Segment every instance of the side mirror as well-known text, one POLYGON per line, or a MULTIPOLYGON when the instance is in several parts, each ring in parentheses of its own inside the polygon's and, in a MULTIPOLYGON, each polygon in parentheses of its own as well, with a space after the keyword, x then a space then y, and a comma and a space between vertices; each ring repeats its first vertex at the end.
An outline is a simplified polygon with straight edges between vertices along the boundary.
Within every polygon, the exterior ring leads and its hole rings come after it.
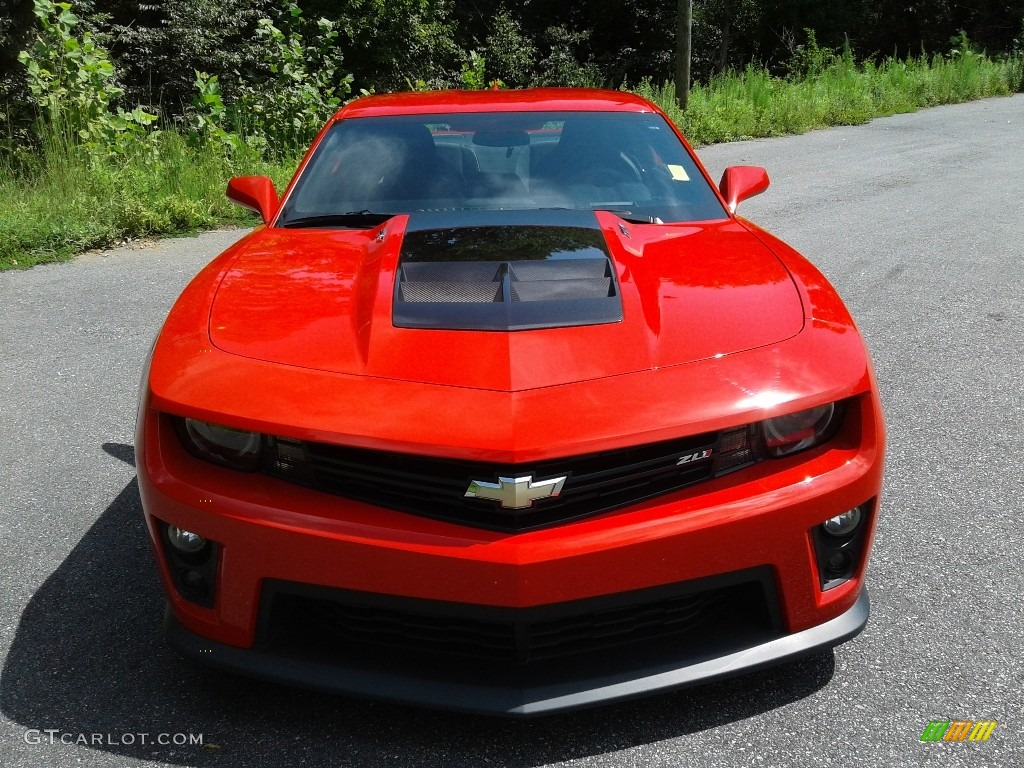
POLYGON ((719 187, 731 214, 735 212, 739 202, 762 193, 769 187, 770 181, 767 172, 764 168, 755 166, 732 166, 727 168, 723 174, 719 187))
POLYGON ((260 214, 265 224, 269 223, 279 204, 279 199, 271 179, 265 176, 245 176, 231 178, 228 183, 226 194, 229 200, 237 204, 255 211, 260 214))

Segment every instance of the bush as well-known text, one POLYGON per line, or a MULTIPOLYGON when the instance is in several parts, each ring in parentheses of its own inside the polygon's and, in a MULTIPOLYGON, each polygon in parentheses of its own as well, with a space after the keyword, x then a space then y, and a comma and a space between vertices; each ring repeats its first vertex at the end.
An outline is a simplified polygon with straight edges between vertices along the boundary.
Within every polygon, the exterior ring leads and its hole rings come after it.
POLYGON ((155 116, 137 107, 127 112, 121 107, 113 108, 113 102, 124 93, 116 80, 114 67, 105 48, 95 41, 90 30, 78 31, 80 20, 72 11, 70 3, 55 3, 50 0, 34 0, 34 12, 42 29, 28 49, 19 55, 19 61, 25 68, 28 88, 41 120, 53 130, 69 130, 95 151, 123 154, 128 144, 145 134, 145 127, 155 120, 155 116))
POLYGON ((111 15, 111 50, 125 81, 126 95, 130 102, 143 104, 169 122, 183 113, 191 103, 195 71, 211 72, 217 76, 227 100, 233 101, 244 83, 262 76, 260 47, 254 35, 258 19, 269 17, 280 0, 162 0, 158 2, 132 2, 128 0, 104 0, 103 6, 111 15))
POLYGON ((540 61, 539 70, 532 81, 531 85, 548 86, 595 87, 602 85, 602 78, 599 68, 590 60, 582 61, 582 49, 589 36, 589 32, 574 32, 560 25, 547 28, 544 34, 544 42, 548 49, 548 54, 540 61))
POLYGON ((502 8, 494 19, 492 28, 486 39, 484 52, 490 77, 500 79, 510 87, 518 88, 528 86, 535 77, 535 62, 537 58, 537 50, 530 38, 524 34, 518 22, 507 10, 502 8))
POLYGON ((324 18, 313 21, 304 18, 299 7, 289 1, 284 18, 288 24, 277 24, 266 18, 259 20, 256 33, 260 46, 261 62, 269 74, 265 80, 242 87, 234 108, 236 129, 263 136, 277 157, 302 152, 351 91, 352 76, 341 72, 342 55, 336 44, 338 31, 334 23, 324 18))

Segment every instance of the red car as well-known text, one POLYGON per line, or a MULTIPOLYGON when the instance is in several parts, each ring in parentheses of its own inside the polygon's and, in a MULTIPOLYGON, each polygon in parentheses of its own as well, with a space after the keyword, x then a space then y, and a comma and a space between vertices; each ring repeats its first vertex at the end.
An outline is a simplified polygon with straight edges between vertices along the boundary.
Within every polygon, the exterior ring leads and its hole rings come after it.
POLYGON ((865 627, 869 608, 863 579, 879 510, 885 431, 871 362, 849 312, 822 274, 790 247, 734 213, 737 203, 769 186, 763 168, 732 167, 716 188, 676 128, 656 106, 626 92, 548 90, 400 94, 362 98, 344 107, 320 133, 283 196, 267 178, 233 178, 227 196, 261 214, 264 223, 213 261, 185 288, 155 342, 143 379, 136 445, 142 503, 168 599, 167 628, 171 644, 188 656, 241 673, 350 694, 469 711, 525 716, 613 701, 746 672, 844 642, 865 627))

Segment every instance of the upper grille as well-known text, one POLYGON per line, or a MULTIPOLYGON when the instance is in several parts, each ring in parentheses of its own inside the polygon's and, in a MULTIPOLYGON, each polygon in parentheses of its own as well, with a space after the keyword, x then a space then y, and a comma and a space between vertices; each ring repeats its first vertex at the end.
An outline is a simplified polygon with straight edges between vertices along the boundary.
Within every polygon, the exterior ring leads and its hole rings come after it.
POLYGON ((389 508, 476 527, 507 531, 521 531, 572 520, 625 506, 711 478, 720 434, 705 434, 606 452, 518 465, 463 461, 376 451, 278 438, 273 439, 267 472, 275 476, 325 491, 389 508), (471 482, 499 483, 499 478, 519 478, 527 476, 537 481, 558 477, 567 477, 558 497, 537 499, 525 509, 506 509, 495 501, 465 496, 471 482))

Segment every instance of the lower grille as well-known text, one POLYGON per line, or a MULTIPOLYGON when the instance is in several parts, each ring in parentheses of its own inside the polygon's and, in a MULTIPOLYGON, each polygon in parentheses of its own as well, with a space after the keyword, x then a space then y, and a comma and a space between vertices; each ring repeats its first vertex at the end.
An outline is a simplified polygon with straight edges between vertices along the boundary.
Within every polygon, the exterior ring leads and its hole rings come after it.
POLYGON ((282 582, 268 582, 264 593, 261 646, 269 650, 292 655, 351 659, 353 653, 388 658, 426 657, 519 667, 580 658, 597 652, 670 640, 678 655, 689 645, 694 652, 708 643, 739 643, 753 634, 762 637, 776 628, 767 569, 714 578, 714 584, 691 582, 605 597, 524 609, 493 608, 309 587, 282 582))

